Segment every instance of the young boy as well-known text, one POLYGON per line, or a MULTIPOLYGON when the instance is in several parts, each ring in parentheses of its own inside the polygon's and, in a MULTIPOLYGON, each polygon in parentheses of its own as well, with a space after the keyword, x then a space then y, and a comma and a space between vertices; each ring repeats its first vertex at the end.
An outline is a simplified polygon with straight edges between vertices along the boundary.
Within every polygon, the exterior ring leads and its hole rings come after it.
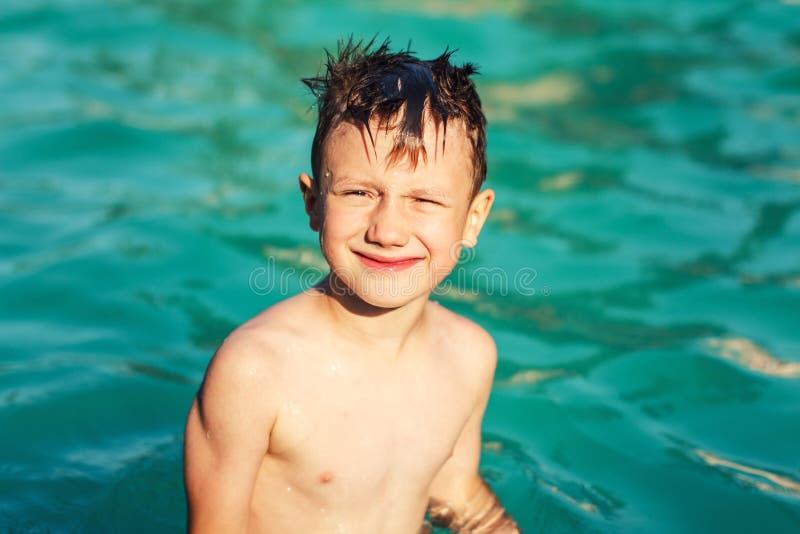
POLYGON ((481 421, 489 397, 497 356, 492 338, 479 326, 429 300, 430 291, 454 268, 462 246, 474 246, 494 200, 492 190, 479 190, 486 174, 484 116, 472 80, 473 66, 453 67, 448 51, 433 61, 420 61, 409 53, 350 41, 339 48, 337 58, 329 54, 325 76, 304 80, 319 99, 319 120, 312 151, 313 178, 303 173, 299 178, 305 208, 331 272, 314 288, 269 308, 236 329, 217 350, 189 413, 185 434, 185 479, 191 532, 350 533, 419 533, 427 509, 436 522, 458 532, 519 532, 478 472, 481 421))

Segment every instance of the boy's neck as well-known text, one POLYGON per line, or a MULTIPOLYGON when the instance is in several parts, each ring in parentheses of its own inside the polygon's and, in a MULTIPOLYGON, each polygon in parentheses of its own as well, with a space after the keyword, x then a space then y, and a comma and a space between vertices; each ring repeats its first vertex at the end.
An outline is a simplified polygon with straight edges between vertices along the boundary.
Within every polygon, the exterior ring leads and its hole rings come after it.
POLYGON ((428 300, 427 296, 418 298, 398 308, 382 308, 371 305, 353 294, 344 294, 331 288, 329 275, 317 287, 325 300, 325 307, 332 322, 340 332, 364 345, 380 349, 381 353, 396 356, 400 354, 406 343, 422 326, 428 300))

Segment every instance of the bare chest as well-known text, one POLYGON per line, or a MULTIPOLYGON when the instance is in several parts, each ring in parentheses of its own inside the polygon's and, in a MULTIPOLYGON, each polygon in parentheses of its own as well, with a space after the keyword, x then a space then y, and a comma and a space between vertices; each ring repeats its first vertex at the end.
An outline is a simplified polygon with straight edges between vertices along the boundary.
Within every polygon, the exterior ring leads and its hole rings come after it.
POLYGON ((285 479, 300 490, 322 497, 327 501, 355 502, 393 492, 401 488, 405 491, 424 491, 440 467, 449 456, 468 415, 471 402, 466 392, 444 367, 431 366, 410 372, 402 369, 373 373, 346 367, 337 368, 335 360, 332 364, 306 376, 289 387, 270 439, 269 453, 283 465, 285 479))

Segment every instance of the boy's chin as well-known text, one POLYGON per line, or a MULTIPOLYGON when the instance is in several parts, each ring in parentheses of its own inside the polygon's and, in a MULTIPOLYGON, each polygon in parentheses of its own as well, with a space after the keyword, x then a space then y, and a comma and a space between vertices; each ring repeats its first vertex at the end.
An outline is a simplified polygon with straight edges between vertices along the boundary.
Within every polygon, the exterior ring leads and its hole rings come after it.
POLYGON ((426 300, 431 291, 426 288, 416 288, 412 291, 410 288, 400 289, 389 287, 383 287, 379 285, 371 285, 364 287, 349 287, 347 292, 346 297, 352 304, 359 307, 363 306, 364 310, 377 308, 387 310, 396 309, 402 307, 420 299, 426 300))
POLYGON ((389 310, 400 308, 420 299, 427 299, 429 292, 425 292, 427 293, 403 296, 383 295, 380 296, 374 295, 359 296, 360 300, 371 307, 389 310))

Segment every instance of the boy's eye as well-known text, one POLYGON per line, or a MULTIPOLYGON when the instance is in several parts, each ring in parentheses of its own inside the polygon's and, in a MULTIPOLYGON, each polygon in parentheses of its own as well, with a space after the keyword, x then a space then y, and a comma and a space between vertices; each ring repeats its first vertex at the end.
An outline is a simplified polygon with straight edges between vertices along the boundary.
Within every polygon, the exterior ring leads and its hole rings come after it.
POLYGON ((363 197, 368 195, 368 192, 363 190, 350 190, 352 191, 347 191, 346 190, 345 195, 352 196, 356 196, 363 197))
POLYGON ((421 197, 418 197, 414 200, 421 203, 434 205, 438 205, 441 203, 433 199, 421 197))

